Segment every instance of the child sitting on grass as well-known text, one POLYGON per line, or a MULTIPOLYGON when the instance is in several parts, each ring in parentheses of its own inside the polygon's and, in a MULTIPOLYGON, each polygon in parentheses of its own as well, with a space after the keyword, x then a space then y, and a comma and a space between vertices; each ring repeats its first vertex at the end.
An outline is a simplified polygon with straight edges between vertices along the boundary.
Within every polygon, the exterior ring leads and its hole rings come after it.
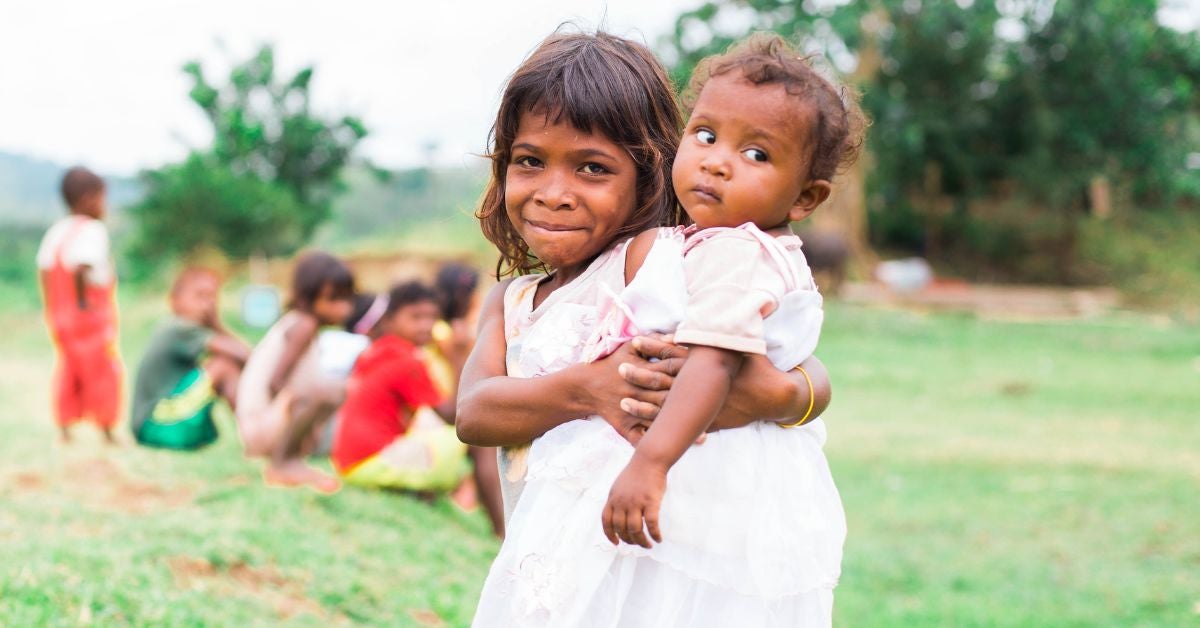
POLYGON ((64 443, 70 440, 70 425, 89 418, 101 429, 107 441, 113 442, 112 430, 118 418, 122 368, 116 346, 117 330, 117 313, 115 301, 116 280, 111 259, 108 233, 103 222, 107 210, 105 182, 97 175, 84 167, 73 167, 62 178, 61 192, 70 214, 53 225, 43 238, 36 257, 47 325, 58 355, 53 385, 55 417, 64 443))
POLYGON ((133 396, 131 429, 137 442, 147 446, 181 450, 194 450, 212 443, 218 436, 212 413, 217 399, 224 399, 231 408, 236 408, 237 387, 243 366, 250 354, 250 347, 225 329, 219 318, 218 301, 221 284, 216 272, 201 268, 187 268, 178 275, 170 291, 171 316, 153 334, 140 361, 133 396))
POLYGON ((331 455, 336 470, 346 482, 370 487, 427 492, 456 491, 454 500, 461 505, 473 497, 464 481, 470 471, 466 455, 469 448, 458 440, 453 426, 456 390, 443 396, 433 381, 420 348, 432 342, 434 325, 440 318, 437 293, 417 281, 395 286, 389 293, 386 312, 374 330, 375 341, 355 362, 331 455))
POLYGON ((269 484, 284 486, 309 486, 321 492, 335 492, 340 485, 336 479, 308 466, 303 458, 314 449, 319 428, 340 407, 345 391, 344 379, 325 375, 320 367, 320 349, 316 339, 321 327, 342 325, 353 309, 354 279, 350 269, 337 258, 322 252, 311 252, 299 258, 293 271, 292 296, 288 311, 270 329, 248 359, 239 384, 237 415, 239 428, 247 456, 270 458, 263 479, 269 484))

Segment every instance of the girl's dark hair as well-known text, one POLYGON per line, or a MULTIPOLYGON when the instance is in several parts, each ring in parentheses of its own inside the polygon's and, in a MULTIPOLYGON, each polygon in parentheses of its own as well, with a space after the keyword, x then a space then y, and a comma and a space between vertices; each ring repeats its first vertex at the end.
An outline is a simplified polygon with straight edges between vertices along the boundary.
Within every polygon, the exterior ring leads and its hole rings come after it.
POLYGON ((663 67, 646 46, 602 32, 592 33, 557 33, 545 39, 509 78, 488 141, 493 173, 477 214, 485 237, 501 251, 496 271, 497 278, 547 269, 531 253, 512 225, 505 209, 505 178, 521 116, 531 111, 545 112, 549 122, 556 124, 564 120, 582 132, 600 134, 627 150, 637 167, 636 206, 628 222, 615 235, 614 242, 653 227, 677 223, 676 198, 672 189, 671 169, 681 127, 681 117, 672 84, 663 67))
POLYGON ((816 121, 810 171, 801 174, 810 180, 821 179, 830 180, 856 160, 861 150, 868 121, 858 105, 858 92, 846 86, 837 86, 814 69, 810 57, 803 57, 779 35, 771 33, 757 33, 733 45, 724 53, 703 59, 696 67, 684 97, 684 102, 690 112, 708 79, 737 70, 743 78, 755 85, 782 85, 788 93, 810 104, 816 113, 816 121))
POLYGON ((471 300, 478 286, 479 272, 474 268, 467 265, 451 262, 442 266, 437 273, 434 284, 434 288, 438 295, 442 319, 448 321, 466 317, 471 304, 471 300))
POLYGON ((353 306, 351 314, 347 319, 343 325, 344 330, 350 332, 355 332, 355 328, 375 303, 376 297, 375 293, 356 293, 353 298, 353 306))
POLYGON ((320 251, 311 251, 300 256, 293 271, 291 299, 289 308, 311 313, 312 305, 321 294, 325 286, 330 286, 331 296, 336 299, 353 299, 355 292, 355 282, 351 270, 338 258, 320 251))
POLYGON ((409 281, 394 285, 389 292, 389 301, 384 316, 390 316, 403 307, 417 303, 427 302, 438 303, 438 296, 434 289, 419 281, 409 281))

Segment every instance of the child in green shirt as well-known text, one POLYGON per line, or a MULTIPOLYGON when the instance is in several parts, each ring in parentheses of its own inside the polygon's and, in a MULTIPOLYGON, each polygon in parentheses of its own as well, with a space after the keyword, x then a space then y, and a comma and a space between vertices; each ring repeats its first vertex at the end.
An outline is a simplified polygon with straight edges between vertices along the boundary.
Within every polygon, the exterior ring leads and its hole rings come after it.
POLYGON ((237 383, 251 347, 225 330, 219 319, 217 306, 220 287, 219 277, 208 269, 190 268, 183 271, 174 282, 170 295, 172 316, 161 324, 152 336, 139 364, 132 405, 131 427, 136 441, 146 446, 185 450, 193 450, 212 443, 218 436, 212 417, 213 406, 220 397, 235 407, 237 383))

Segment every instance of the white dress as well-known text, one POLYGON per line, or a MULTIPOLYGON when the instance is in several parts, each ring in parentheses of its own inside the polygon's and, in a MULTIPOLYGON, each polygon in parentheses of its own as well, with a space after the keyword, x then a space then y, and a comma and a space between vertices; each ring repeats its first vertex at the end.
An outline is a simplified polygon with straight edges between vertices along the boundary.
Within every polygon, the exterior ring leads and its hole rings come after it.
MULTIPOLYGON (((524 466, 524 487, 509 519, 507 536, 485 584, 473 625, 480 628, 524 626, 585 627, 828 626, 831 622, 833 589, 839 576, 846 520, 822 450, 826 432, 820 420, 792 430, 765 423, 710 434, 704 445, 692 447, 670 471, 659 518, 664 541, 649 550, 624 544, 614 548, 603 535, 600 515, 613 481, 629 460, 634 449, 598 416, 564 423, 533 442, 524 466)), ((576 361, 604 353, 612 338, 632 331, 673 330, 688 316, 683 234, 678 230, 663 230, 636 279, 617 296, 608 281, 594 286, 599 302, 588 316, 562 316, 555 325, 516 326, 520 343, 509 346, 510 372, 545 373, 548 358, 554 358, 551 371, 565 366, 561 354, 567 337, 591 339, 576 349, 576 361), (582 330, 579 324, 595 321, 596 329, 582 330)), ((767 354, 779 368, 792 368, 812 353, 820 324, 820 300, 796 242, 778 242, 758 232, 767 264, 759 265, 788 287, 761 325, 767 354)), ((526 282, 514 282, 509 292, 518 293, 526 282)), ((523 298, 505 304, 511 306, 521 312, 523 298)))

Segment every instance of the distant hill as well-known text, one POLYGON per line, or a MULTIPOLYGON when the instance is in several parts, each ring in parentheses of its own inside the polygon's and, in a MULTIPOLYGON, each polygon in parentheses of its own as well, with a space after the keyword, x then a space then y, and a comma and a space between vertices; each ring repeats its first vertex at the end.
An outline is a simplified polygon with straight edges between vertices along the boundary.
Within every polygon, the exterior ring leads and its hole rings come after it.
MULTIPOLYGON (((66 212, 59 194, 59 184, 63 173, 69 166, 12 153, 0 152, 0 225, 46 226, 66 212)), ((109 205, 114 214, 119 214, 120 209, 135 202, 141 195, 140 185, 135 178, 111 176, 101 172, 109 187, 109 205)))
MULTIPOLYGON (((357 240, 385 237, 430 222, 461 222, 474 228, 473 214, 488 177, 486 162, 471 167, 436 169, 416 169, 377 174, 362 166, 350 167, 342 177, 346 188, 335 200, 333 217, 321 231, 315 245, 345 245, 357 240)), ((66 211, 59 196, 59 181, 68 166, 0 151, 0 226, 34 233, 53 222, 66 211)), ((108 183, 110 225, 117 236, 129 227, 121 218, 121 209, 128 207, 142 197, 142 186, 136 178, 120 177, 100 173, 108 183)))

